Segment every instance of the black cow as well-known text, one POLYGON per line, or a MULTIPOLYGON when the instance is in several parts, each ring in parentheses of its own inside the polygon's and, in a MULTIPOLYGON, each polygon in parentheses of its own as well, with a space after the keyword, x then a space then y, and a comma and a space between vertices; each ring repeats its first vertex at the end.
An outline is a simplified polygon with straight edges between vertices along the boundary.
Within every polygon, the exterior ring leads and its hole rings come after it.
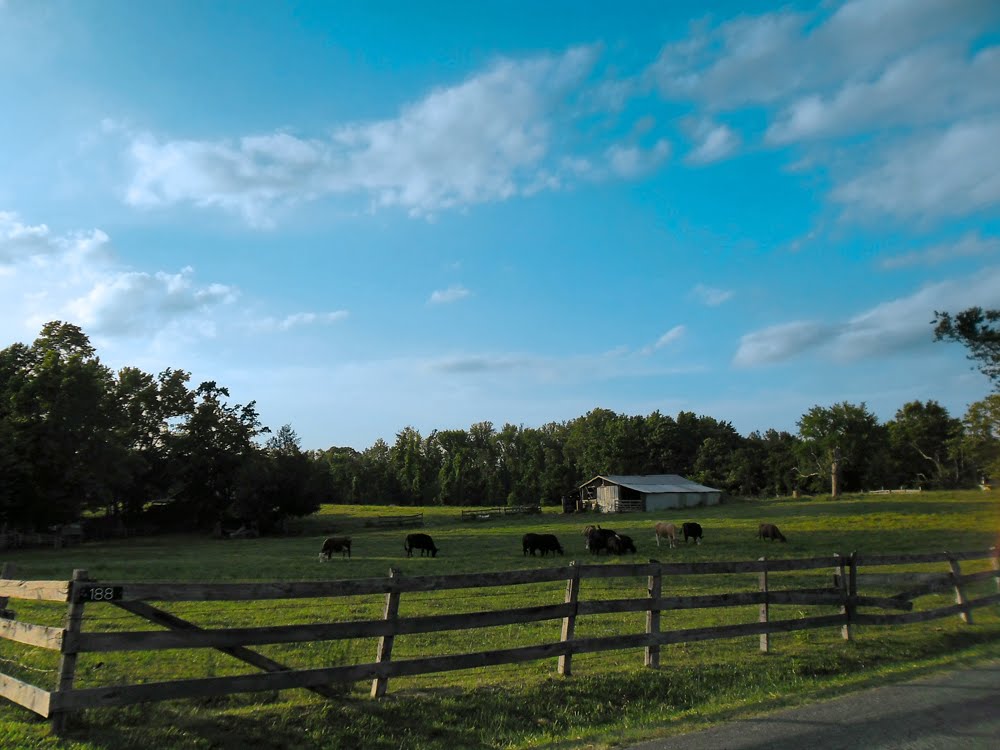
POLYGON ((432 557, 436 557, 438 550, 429 534, 419 533, 415 533, 407 535, 404 545, 408 557, 412 557, 412 551, 418 548, 421 552, 421 556, 425 556, 428 551, 432 557))
POLYGON ((588 527, 586 537, 586 548, 592 554, 599 554, 600 550, 608 550, 608 540, 616 535, 615 531, 608 529, 603 529, 599 526, 594 527, 588 527))
POLYGON ((529 554, 534 557, 536 551, 540 551, 543 558, 548 552, 557 553, 564 556, 564 551, 556 536, 552 534, 546 534, 526 533, 522 539, 523 556, 529 554))
POLYGON ((787 540, 776 525, 771 523, 760 523, 758 531, 758 536, 760 539, 777 540, 781 542, 786 542, 787 540))
POLYGON ((682 528, 685 544, 691 538, 695 539, 696 544, 700 544, 701 540, 703 537, 703 530, 700 524, 693 522, 684 522, 682 528))
POLYGON ((332 558, 332 554, 336 552, 341 552, 343 557, 351 558, 351 548, 352 540, 350 536, 344 537, 334 537, 326 538, 323 544, 319 557, 321 561, 325 559, 328 561, 332 558))
POLYGON ((609 554, 620 555, 624 554, 628 552, 638 553, 632 539, 628 535, 615 534, 607 540, 607 549, 609 554))

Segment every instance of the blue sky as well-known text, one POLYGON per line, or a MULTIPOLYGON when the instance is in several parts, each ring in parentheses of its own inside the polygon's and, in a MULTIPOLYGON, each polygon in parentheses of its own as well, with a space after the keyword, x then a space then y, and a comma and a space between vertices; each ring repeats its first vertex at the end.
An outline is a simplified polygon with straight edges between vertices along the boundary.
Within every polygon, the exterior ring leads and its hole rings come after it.
POLYGON ((361 449, 410 425, 425 433, 486 420, 536 426, 601 407, 632 414, 686 410, 731 421, 738 430, 789 429, 811 406, 864 401, 884 420, 910 399, 936 399, 958 416, 989 389, 958 346, 932 342, 932 312, 1000 304, 1000 4, 989 0, 862 0, 810 3, 482 3, 168 2, 0 0, 0 345, 31 340, 48 319, 82 325, 108 365, 183 369, 228 386, 237 402, 255 399, 266 425, 291 423, 309 449, 348 444, 361 449))

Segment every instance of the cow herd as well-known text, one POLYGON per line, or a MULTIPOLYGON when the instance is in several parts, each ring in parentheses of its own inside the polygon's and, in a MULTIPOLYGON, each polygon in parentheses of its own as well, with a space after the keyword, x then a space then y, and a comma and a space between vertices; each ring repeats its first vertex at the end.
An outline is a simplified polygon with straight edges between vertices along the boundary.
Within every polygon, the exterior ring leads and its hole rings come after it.
MULTIPOLYGON (((637 549, 631 537, 597 525, 587 525, 583 530, 586 550, 592 554, 599 554, 603 550, 610 555, 637 554, 637 549)), ((702 526, 695 522, 684 522, 678 531, 676 524, 667 522, 657 522, 654 528, 656 543, 659 548, 661 539, 667 540, 670 548, 675 548, 679 536, 683 536, 685 544, 693 538, 696 545, 700 544, 704 535, 702 526)), ((554 534, 529 532, 522 536, 522 554, 534 556, 538 553, 543 557, 550 553, 564 555, 564 549, 554 534)), ((404 547, 407 557, 413 557, 413 550, 419 550, 421 556, 436 557, 438 550, 431 536, 425 533, 412 533, 405 536, 404 547)), ((349 535, 325 538, 319 557, 321 561, 329 561, 335 552, 340 552, 343 557, 350 558, 352 539, 349 535)), ((786 538, 774 523, 761 523, 758 528, 758 538, 764 540, 786 542, 786 538)))

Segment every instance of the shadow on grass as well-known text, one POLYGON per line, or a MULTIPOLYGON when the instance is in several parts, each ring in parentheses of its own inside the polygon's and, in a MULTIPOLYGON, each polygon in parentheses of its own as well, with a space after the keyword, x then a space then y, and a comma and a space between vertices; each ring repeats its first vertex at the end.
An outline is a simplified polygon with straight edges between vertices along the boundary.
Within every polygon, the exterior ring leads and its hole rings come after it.
POLYGON ((625 732, 634 737, 679 720, 720 720, 749 706, 780 707, 784 699, 808 694, 814 698, 843 691, 843 677, 863 686, 886 680, 872 676, 877 669, 904 665, 997 642, 997 626, 951 632, 927 633, 917 642, 888 644, 874 637, 830 649, 791 645, 768 657, 749 652, 745 660, 713 662, 710 650, 689 665, 673 664, 658 671, 621 671, 610 674, 544 679, 534 684, 401 692, 376 702, 357 692, 336 703, 301 697, 303 693, 268 694, 90 711, 77 719, 68 737, 102 750, 129 748, 213 748, 241 750, 361 748, 384 750, 406 747, 450 750, 534 746, 569 748, 625 732))

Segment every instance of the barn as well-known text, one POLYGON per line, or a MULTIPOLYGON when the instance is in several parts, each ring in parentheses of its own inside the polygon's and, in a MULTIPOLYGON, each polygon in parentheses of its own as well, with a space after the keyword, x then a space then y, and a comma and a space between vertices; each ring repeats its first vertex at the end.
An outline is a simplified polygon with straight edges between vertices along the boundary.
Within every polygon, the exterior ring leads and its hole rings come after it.
POLYGON ((702 485, 675 474, 654 475, 616 475, 598 476, 579 486, 581 498, 595 502, 601 512, 654 511, 666 509, 719 504, 722 491, 702 485))

